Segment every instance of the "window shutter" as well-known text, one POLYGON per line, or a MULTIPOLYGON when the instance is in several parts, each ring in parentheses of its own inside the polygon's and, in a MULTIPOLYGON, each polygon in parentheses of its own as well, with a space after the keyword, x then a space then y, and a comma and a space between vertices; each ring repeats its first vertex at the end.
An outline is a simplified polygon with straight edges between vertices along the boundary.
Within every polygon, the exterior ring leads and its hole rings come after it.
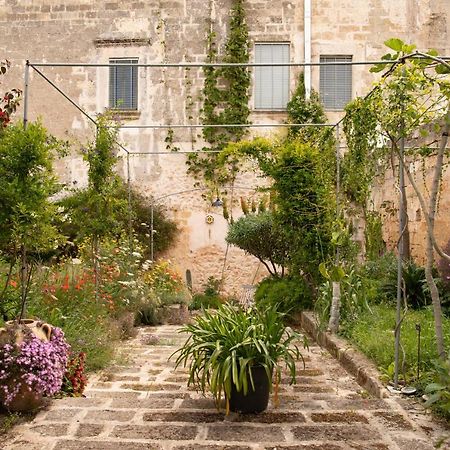
MULTIPOLYGON (((320 67, 320 97, 326 109, 343 110, 346 105, 352 98, 352 65, 325 65, 320 67)), ((336 56, 332 55, 333 56, 321 56, 319 61, 328 63, 337 62, 352 62, 352 56, 341 55, 336 56)))
MULTIPOLYGON (((265 67, 255 67, 255 109, 268 109, 272 110, 285 109, 289 98, 289 66, 284 66, 272 67, 269 66, 265 67)), ((255 63, 289 63, 289 44, 256 43, 255 46, 255 63)))
MULTIPOLYGON (((109 88, 109 103, 110 107, 125 110, 137 110, 138 72, 137 67, 127 66, 122 67, 118 66, 110 67, 109 88)), ((139 60, 135 59, 110 59, 110 64, 137 64, 139 60)))

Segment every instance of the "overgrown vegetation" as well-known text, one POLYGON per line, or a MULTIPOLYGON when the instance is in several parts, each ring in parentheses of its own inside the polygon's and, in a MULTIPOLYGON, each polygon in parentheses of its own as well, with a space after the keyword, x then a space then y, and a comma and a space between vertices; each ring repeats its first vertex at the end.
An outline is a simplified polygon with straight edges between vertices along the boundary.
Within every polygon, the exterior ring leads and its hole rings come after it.
POLYGON ((303 278, 296 276, 289 276, 281 278, 275 276, 266 278, 258 284, 255 294, 255 303, 263 308, 276 306, 279 311, 291 318, 295 316, 295 314, 304 310, 311 310, 313 303, 311 288, 308 286, 303 278))
MULTIPOLYGON (((131 231, 137 240, 145 258, 150 258, 151 207, 153 200, 145 197, 133 188, 131 189, 130 204, 128 204, 129 193, 127 184, 120 178, 111 187, 111 194, 122 205, 126 204, 126 208, 122 208, 116 211, 117 228, 112 234, 113 238, 119 241, 127 238, 130 232, 129 226, 131 221, 131 231)), ((77 190, 57 203, 71 216, 71 221, 64 221, 59 224, 62 233, 68 236, 73 246, 59 250, 77 257, 77 246, 83 239, 85 235, 84 222, 76 219, 82 218, 86 210, 85 198, 89 193, 84 190, 77 190)), ((153 241, 155 258, 163 253, 173 244, 177 231, 177 224, 168 218, 165 208, 157 204, 153 204, 153 224, 154 234, 153 241)))
POLYGON ((193 294, 191 303, 189 305, 189 309, 191 310, 210 309, 208 308, 216 309, 225 302, 225 298, 220 294, 220 292, 222 281, 212 276, 211 275, 203 286, 203 292, 193 294))
MULTIPOLYGON (((222 183, 229 181, 230 174, 225 174, 217 163, 217 153, 207 152, 221 150, 231 141, 236 142, 243 137, 246 131, 245 127, 221 127, 217 125, 236 124, 247 124, 250 112, 249 101, 250 74, 247 67, 227 66, 229 67, 204 67, 205 78, 203 92, 203 104, 201 121, 205 125, 215 125, 214 127, 204 126, 203 131, 203 138, 210 145, 202 149, 204 153, 191 153, 187 160, 188 172, 197 178, 198 182, 203 181, 208 186, 216 187, 222 183)), ((219 62, 230 63, 249 63, 249 50, 248 31, 243 0, 234 0, 230 15, 229 29, 223 57, 217 53, 216 33, 211 22, 207 37, 207 63, 219 62)))

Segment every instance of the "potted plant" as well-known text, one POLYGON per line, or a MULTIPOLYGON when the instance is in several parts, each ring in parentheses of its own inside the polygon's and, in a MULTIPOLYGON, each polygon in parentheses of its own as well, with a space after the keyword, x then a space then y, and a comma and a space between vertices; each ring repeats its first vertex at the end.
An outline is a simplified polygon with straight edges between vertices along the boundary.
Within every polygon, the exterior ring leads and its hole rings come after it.
POLYGON ((194 384, 203 394, 210 389, 219 409, 222 395, 225 395, 226 413, 230 411, 246 413, 255 413, 264 411, 267 407, 270 393, 274 384, 276 395, 283 366, 287 368, 291 383, 295 383, 296 371, 296 360, 303 359, 297 344, 303 339, 299 334, 284 326, 282 314, 273 306, 263 309, 251 308, 246 310, 230 304, 223 304, 216 312, 204 311, 203 315, 195 318, 193 323, 184 326, 179 331, 190 335, 184 345, 171 356, 177 356, 175 366, 189 366, 189 375, 188 385, 194 384))
POLYGON ((4 329, 1 335, 0 352, 0 404, 12 411, 26 411, 34 409, 41 405, 44 396, 51 396, 60 390, 66 370, 69 348, 61 329, 53 326, 48 340, 38 336, 26 325, 17 322, 4 329))

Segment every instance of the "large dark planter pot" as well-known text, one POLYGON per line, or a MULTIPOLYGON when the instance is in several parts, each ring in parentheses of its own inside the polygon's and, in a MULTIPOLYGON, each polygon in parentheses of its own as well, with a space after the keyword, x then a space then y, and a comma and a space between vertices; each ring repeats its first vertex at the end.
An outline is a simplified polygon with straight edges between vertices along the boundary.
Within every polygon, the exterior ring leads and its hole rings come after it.
POLYGON ((232 384, 231 393, 229 400, 229 405, 230 411, 242 413, 259 413, 267 409, 270 391, 270 383, 265 370, 263 366, 255 366, 251 368, 255 390, 253 390, 250 379, 248 377, 248 391, 246 396, 241 392, 237 392, 234 384, 232 384))

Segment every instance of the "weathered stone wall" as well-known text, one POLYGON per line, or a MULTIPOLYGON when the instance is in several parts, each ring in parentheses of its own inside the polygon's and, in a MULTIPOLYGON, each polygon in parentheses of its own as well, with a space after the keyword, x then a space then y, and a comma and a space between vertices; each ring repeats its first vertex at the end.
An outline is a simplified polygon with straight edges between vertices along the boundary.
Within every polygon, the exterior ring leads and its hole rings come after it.
MULTIPOLYGON (((13 65, 4 85, 22 87, 25 61, 52 62, 108 63, 109 57, 138 57, 140 63, 193 61, 202 63, 206 57, 206 32, 211 19, 219 41, 223 47, 232 0, 98 0, 0 0, 1 57, 7 57, 13 65)), ((384 52, 383 41, 393 36, 417 43, 420 48, 435 47, 442 53, 450 53, 447 1, 387 0, 320 0, 312 2, 312 58, 315 62, 323 54, 353 55, 355 61, 378 59, 384 52)), ((205 215, 210 209, 198 190, 187 194, 170 196, 160 201, 170 206, 182 229, 177 246, 167 255, 179 264, 180 270, 191 269, 197 287, 210 275, 221 276, 226 248, 223 238, 226 230, 225 221, 216 212, 214 225, 206 225, 205 215)), ((197 123, 201 105, 199 99, 202 83, 202 69, 148 68, 139 70, 139 116, 124 125, 197 123)), ((129 151, 149 154, 129 157, 132 184, 143 192, 159 197, 193 188, 193 179, 186 175, 185 157, 182 153, 156 154, 167 151, 167 129, 124 129, 121 133, 122 142, 129 151)), ((81 186, 86 183, 86 171, 82 160, 74 151, 94 135, 91 123, 32 69, 30 75, 29 120, 40 117, 51 132, 73 142, 74 154, 57 164, 61 179, 68 184, 81 186)), ((255 42, 291 42, 291 62, 304 60, 303 2, 284 0, 247 0, 246 5, 252 52, 255 42)), ((39 68, 91 116, 104 111, 108 104, 108 68, 65 67, 39 68)), ((229 290, 238 290, 240 285, 252 282, 258 262, 235 249, 230 249, 225 266, 229 290)), ((200 129, 174 130, 172 146, 185 150, 202 148, 200 129)), ((353 66, 353 96, 368 92, 373 79, 366 66, 353 66)), ((275 123, 284 120, 284 114, 253 111, 251 119, 254 123, 275 123)), ((313 87, 319 88, 319 67, 312 67, 313 87)), ((240 184, 250 188, 255 178, 245 175, 240 184)), ((418 229, 414 244, 419 251, 423 226, 418 229)), ((127 162, 124 157, 118 169, 127 178, 127 162)), ((290 82, 293 89, 298 70, 292 69, 290 82)), ((342 114, 330 111, 329 120, 334 121, 342 114)), ((251 190, 244 189, 234 195, 236 199, 251 190)), ((271 131, 257 129, 253 134, 271 131)), ((417 209, 411 200, 412 212, 417 209)))

